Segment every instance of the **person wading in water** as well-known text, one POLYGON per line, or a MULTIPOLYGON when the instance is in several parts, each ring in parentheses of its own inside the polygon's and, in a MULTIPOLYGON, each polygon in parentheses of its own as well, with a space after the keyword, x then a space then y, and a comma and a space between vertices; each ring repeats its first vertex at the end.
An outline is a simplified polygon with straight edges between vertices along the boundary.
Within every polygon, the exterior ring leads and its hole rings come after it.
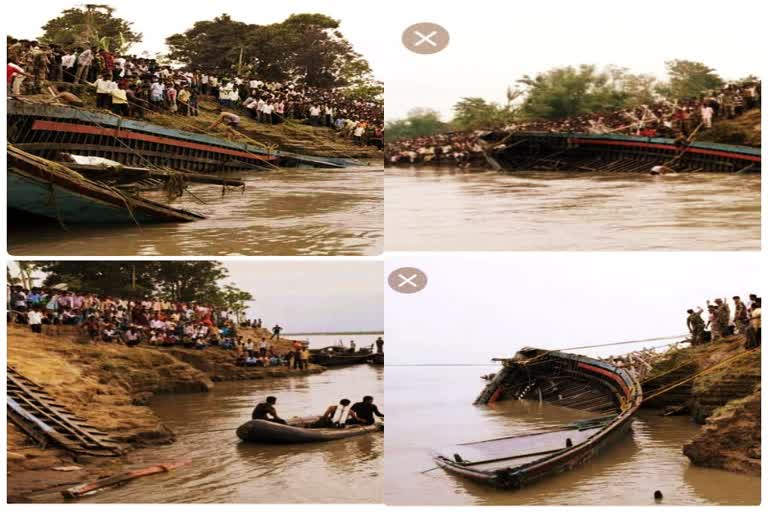
POLYGON ((263 420, 281 424, 286 424, 287 422, 278 416, 274 406, 277 400, 274 396, 267 397, 265 402, 259 403, 254 409, 252 413, 252 420, 263 420))

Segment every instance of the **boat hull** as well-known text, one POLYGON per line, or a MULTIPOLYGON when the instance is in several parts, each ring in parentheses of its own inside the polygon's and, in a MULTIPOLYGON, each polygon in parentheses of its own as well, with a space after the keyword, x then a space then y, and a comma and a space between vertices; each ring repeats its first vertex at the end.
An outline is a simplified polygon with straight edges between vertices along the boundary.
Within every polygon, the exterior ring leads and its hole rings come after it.
POLYGON ((315 421, 317 417, 312 418, 301 418, 291 421, 286 425, 264 420, 250 420, 239 427, 236 432, 237 436, 243 441, 248 442, 268 444, 292 444, 325 442, 375 433, 383 431, 383 424, 378 424, 367 426, 349 426, 345 428, 306 428, 302 426, 315 421))
POLYGON ((125 195, 92 181, 62 174, 47 171, 44 164, 38 160, 27 158, 9 148, 7 176, 7 195, 8 207, 24 212, 57 220, 64 224, 121 224, 173 222, 187 222, 206 218, 199 214, 169 207, 156 202, 125 195))

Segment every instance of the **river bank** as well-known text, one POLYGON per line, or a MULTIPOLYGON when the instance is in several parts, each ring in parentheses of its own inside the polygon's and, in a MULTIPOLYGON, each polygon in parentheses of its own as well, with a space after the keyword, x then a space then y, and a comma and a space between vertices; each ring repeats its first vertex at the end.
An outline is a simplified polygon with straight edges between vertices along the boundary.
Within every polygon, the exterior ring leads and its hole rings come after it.
MULTIPOLYGON (((148 405, 154 396, 168 394, 204 393, 213 390, 215 382, 253 380, 278 380, 288 377, 321 373, 325 368, 311 364, 307 371, 278 368, 239 367, 235 363, 235 353, 213 347, 202 351, 180 348, 129 347, 102 343, 89 343, 75 327, 62 327, 60 336, 34 335, 27 327, 10 324, 8 328, 8 365, 46 390, 58 403, 84 418, 91 425, 106 433, 129 450, 125 457, 99 457, 77 456, 55 447, 40 448, 12 424, 8 423, 8 501, 29 501, 34 493, 83 482, 91 477, 114 473, 131 461, 131 451, 139 448, 175 442, 176 436, 148 405), (53 468, 79 466, 77 471, 58 471, 53 468)), ((241 334, 246 338, 267 335, 267 330, 242 329, 241 334)), ((272 343, 280 352, 289 349, 292 340, 285 339, 272 343)))
POLYGON ((757 350, 738 358, 745 350, 743 336, 737 335, 716 342, 675 351, 655 365, 654 369, 648 377, 654 379, 643 387, 646 395, 689 377, 719 363, 724 365, 697 376, 687 383, 646 403, 644 407, 671 411, 679 409, 681 413, 688 413, 694 421, 702 426, 695 436, 685 442, 682 448, 684 454, 696 465, 752 475, 761 475, 761 385, 761 351, 757 350), (725 362, 730 358, 735 358, 732 362, 725 362))

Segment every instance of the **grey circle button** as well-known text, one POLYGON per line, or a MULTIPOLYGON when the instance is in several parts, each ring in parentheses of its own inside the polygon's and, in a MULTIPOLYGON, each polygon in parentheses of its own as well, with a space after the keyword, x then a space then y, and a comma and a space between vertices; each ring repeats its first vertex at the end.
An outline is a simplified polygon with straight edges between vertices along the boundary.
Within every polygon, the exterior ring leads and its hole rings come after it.
POLYGON ((445 28, 440 25, 433 23, 424 22, 411 25, 402 33, 402 42, 405 47, 411 51, 418 54, 434 54, 439 52, 446 48, 449 42, 450 38, 449 34, 445 28))
POLYGON ((408 294, 416 293, 422 290, 426 287, 428 280, 426 274, 418 268, 410 267, 403 267, 395 270, 389 274, 388 281, 389 286, 396 292, 408 294))

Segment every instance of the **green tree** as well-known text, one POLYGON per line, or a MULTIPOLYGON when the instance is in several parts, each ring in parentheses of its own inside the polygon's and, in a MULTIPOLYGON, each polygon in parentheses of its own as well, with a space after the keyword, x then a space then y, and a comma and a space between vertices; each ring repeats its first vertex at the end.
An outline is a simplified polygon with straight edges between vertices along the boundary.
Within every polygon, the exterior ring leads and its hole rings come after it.
POLYGON ((228 70, 233 70, 239 60, 240 50, 245 42, 258 27, 233 20, 227 13, 213 19, 195 22, 192 28, 180 34, 174 34, 166 39, 166 43, 169 47, 168 58, 187 64, 193 69, 199 69, 205 72, 228 70))
POLYGON ((221 263, 213 261, 159 261, 153 262, 157 269, 155 277, 157 281, 157 290, 160 295, 172 301, 192 302, 194 301, 207 303, 219 293, 219 287, 218 282, 229 274, 221 263))
POLYGON ((85 291, 105 295, 132 297, 145 297, 155 293, 157 282, 155 275, 157 270, 153 262, 95 261, 46 261, 37 263, 37 267, 47 274, 43 282, 43 286, 54 286, 62 283, 67 285, 68 289, 78 291, 85 291))
POLYGON ((699 97, 707 91, 718 88, 723 85, 723 80, 713 69, 699 62, 684 60, 673 60, 665 63, 666 68, 669 76, 669 83, 659 89, 671 98, 680 98, 691 99, 699 97))
POLYGON ((63 261, 54 262, 48 261, 38 263, 38 268, 47 273, 43 286, 52 286, 62 283, 67 284, 69 289, 106 295, 136 298, 151 296, 163 297, 169 300, 189 302, 195 301, 207 303, 219 297, 220 289, 219 282, 227 276, 227 271, 219 262, 203 261, 63 261))
POLYGON ((560 119, 592 112, 621 108, 627 104, 629 95, 623 88, 618 79, 621 75, 614 67, 600 73, 594 65, 582 65, 577 68, 571 66, 552 69, 532 77, 526 75, 517 82, 527 86, 526 96, 522 106, 522 113, 531 118, 560 119))
MULTIPOLYGON (((452 125, 458 130, 496 129, 503 127, 511 122, 514 117, 514 111, 511 106, 511 98, 507 105, 503 106, 495 102, 489 102, 481 98, 473 97, 468 98, 463 98, 453 106, 454 114, 452 125)), ((508 91, 508 99, 512 93, 508 91)))
POLYGON ((215 300, 210 301, 212 304, 224 307, 229 310, 233 311, 236 315, 238 323, 242 322, 245 312, 249 307, 245 302, 253 300, 253 296, 248 292, 240 289, 232 285, 227 285, 219 290, 215 300))
POLYGON ((134 31, 132 27, 132 23, 121 18, 113 16, 114 9, 108 5, 98 4, 87 4, 81 7, 77 7, 64 10, 61 15, 48 21, 42 28, 44 32, 41 41, 66 47, 79 46, 98 46, 112 51, 121 52, 127 51, 131 45, 142 41, 142 34, 134 31))
POLYGON ((307 85, 318 87, 359 86, 371 82, 371 70, 368 63, 343 36, 339 29, 340 22, 323 14, 295 14, 280 23, 265 25, 256 25, 239 22, 225 14, 212 20, 197 22, 185 32, 168 37, 166 41, 170 49, 168 57, 186 64, 191 68, 210 72, 223 70, 235 73, 248 73, 269 81, 278 81, 300 76, 307 85))
POLYGON ((402 139, 426 136, 430 136, 447 131, 448 125, 440 119, 440 115, 437 111, 430 109, 417 108, 410 111, 406 117, 407 118, 385 122, 385 140, 389 142, 402 139))

